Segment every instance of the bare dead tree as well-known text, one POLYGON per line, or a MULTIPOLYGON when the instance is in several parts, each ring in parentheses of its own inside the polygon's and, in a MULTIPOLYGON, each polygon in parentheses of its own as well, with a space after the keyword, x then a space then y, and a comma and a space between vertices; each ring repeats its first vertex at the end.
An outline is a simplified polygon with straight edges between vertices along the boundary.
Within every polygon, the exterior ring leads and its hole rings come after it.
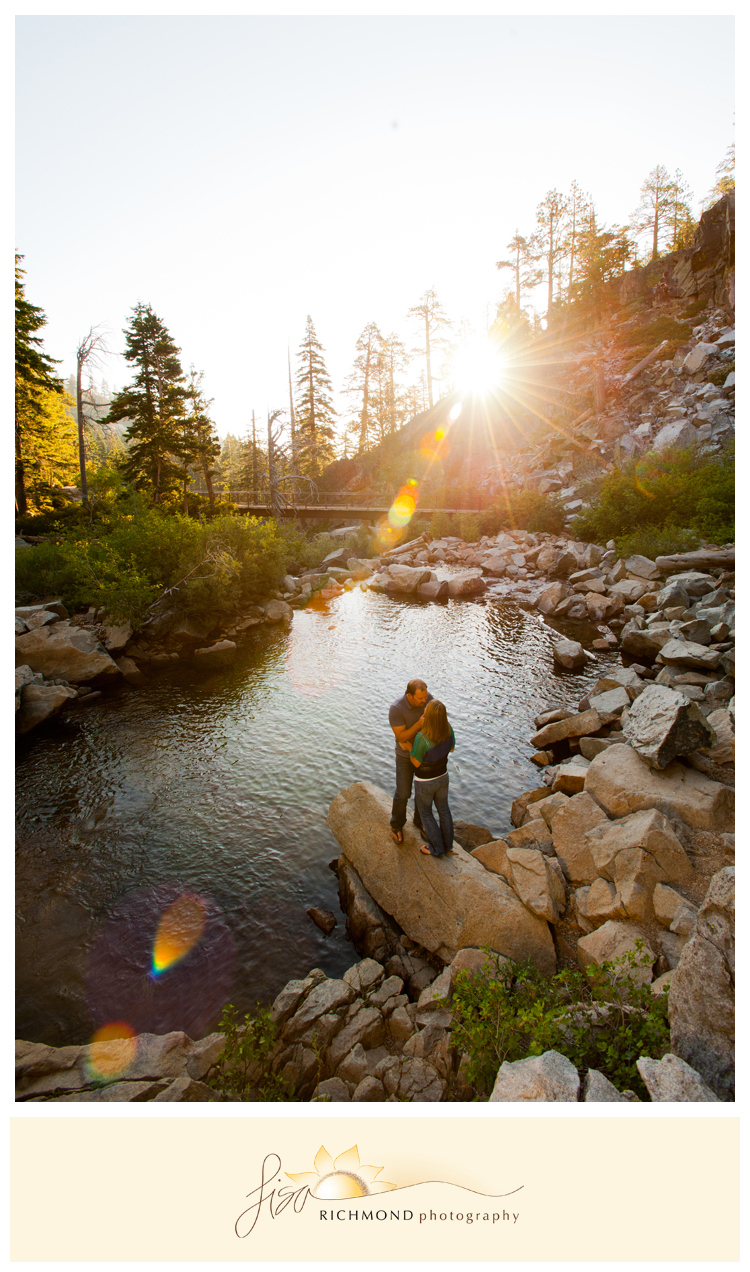
POLYGON ((90 327, 89 332, 80 342, 76 351, 76 391, 77 403, 79 460, 82 502, 87 505, 88 501, 84 424, 88 422, 84 412, 84 406, 97 406, 93 401, 84 399, 82 385, 84 368, 92 369, 100 367, 102 358, 109 354, 106 342, 106 333, 99 325, 90 327))
POLYGON ((279 475, 278 466, 280 460, 288 455, 287 449, 281 444, 282 428, 274 429, 274 425, 283 412, 279 409, 267 413, 267 437, 268 445, 267 472, 269 484, 269 498, 273 516, 279 518, 285 509, 294 509, 294 494, 299 492, 297 482, 307 483, 312 496, 317 495, 317 486, 311 478, 293 472, 285 475, 279 475), (281 485, 288 482, 294 483, 291 497, 281 490, 281 485))

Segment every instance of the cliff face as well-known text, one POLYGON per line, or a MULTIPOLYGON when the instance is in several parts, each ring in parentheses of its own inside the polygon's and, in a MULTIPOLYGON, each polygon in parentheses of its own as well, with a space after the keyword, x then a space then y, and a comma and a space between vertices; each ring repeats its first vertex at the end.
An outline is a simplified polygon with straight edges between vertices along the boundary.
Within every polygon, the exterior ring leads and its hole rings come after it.
POLYGON ((701 216, 692 246, 661 257, 644 267, 630 271, 611 283, 610 297, 621 305, 625 305, 640 297, 646 297, 662 280, 666 282, 670 299, 704 300, 712 305, 734 310, 734 248, 735 194, 731 191, 701 216))

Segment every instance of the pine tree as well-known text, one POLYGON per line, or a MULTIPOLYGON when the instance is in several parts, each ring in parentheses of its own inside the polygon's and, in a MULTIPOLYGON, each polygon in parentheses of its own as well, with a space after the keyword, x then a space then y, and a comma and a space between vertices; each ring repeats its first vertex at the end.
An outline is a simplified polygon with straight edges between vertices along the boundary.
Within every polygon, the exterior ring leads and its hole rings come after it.
POLYGON ((324 351, 317 337, 311 317, 307 316, 305 334, 297 356, 298 367, 296 380, 297 394, 296 414, 297 458, 300 473, 313 478, 320 476, 322 468, 335 457, 335 441, 334 422, 336 415, 331 398, 332 388, 323 357, 324 351))
POLYGON ((506 249, 510 254, 509 259, 495 262, 498 270, 509 269, 513 271, 515 286, 514 291, 516 312, 520 315, 523 309, 523 299, 526 292, 535 286, 541 281, 541 273, 535 266, 534 259, 529 241, 516 230, 506 249))
POLYGON ((695 229, 695 221, 692 213, 691 202, 693 195, 681 171, 677 169, 672 180, 671 206, 669 212, 666 251, 674 251, 687 246, 695 229))
POLYGON ((16 509, 19 514, 27 513, 26 470, 26 453, 35 436, 48 435, 50 416, 50 393, 61 395, 64 391, 62 380, 52 372, 58 362, 42 351, 42 338, 33 334, 46 325, 47 319, 41 308, 32 304, 26 299, 23 279, 25 272, 20 266, 22 256, 16 253, 15 260, 15 469, 16 509))
POLYGON ((375 368, 376 397, 374 408, 379 441, 393 433, 404 424, 407 415, 407 409, 401 377, 408 363, 408 356, 405 346, 396 333, 392 333, 383 339, 378 350, 375 368))
POLYGON ((433 388, 433 380, 438 378, 432 374, 432 354, 438 348, 444 348, 448 330, 451 324, 434 289, 430 288, 424 293, 419 302, 408 311, 408 315, 418 320, 424 343, 412 352, 412 356, 425 356, 427 395, 430 407, 434 405, 433 388))
POLYGON ((597 223, 595 208, 591 205, 580 232, 578 254, 573 285, 573 299, 596 306, 604 284, 608 281, 621 275, 634 259, 636 249, 625 228, 615 225, 609 229, 597 223))
POLYGON ((640 203, 631 218, 631 231, 637 235, 649 234, 651 241, 651 260, 657 259, 660 254, 661 240, 668 231, 669 225, 669 214, 677 195, 675 182, 664 165, 658 164, 651 171, 642 184, 640 192, 640 203))
POLYGON ((126 342, 125 359, 137 367, 134 383, 114 396, 105 423, 128 420, 125 438, 129 450, 122 471, 138 488, 149 490, 156 504, 181 483, 191 450, 184 427, 186 392, 178 349, 161 319, 157 317, 150 306, 139 302, 134 308, 130 326, 125 329, 126 342))
POLYGON ((203 391, 203 371, 199 372, 191 365, 185 399, 187 412, 183 424, 185 436, 183 453, 186 461, 186 467, 200 468, 212 509, 216 498, 212 480, 216 473, 215 461, 222 451, 214 425, 209 414, 214 399, 207 400, 203 391))
POLYGON ((537 208, 537 228, 531 239, 531 248, 535 259, 544 261, 544 270, 547 281, 547 317, 548 323, 551 316, 554 300, 554 285, 558 272, 558 267, 565 252, 565 225, 568 212, 568 202, 564 195, 555 190, 550 190, 537 208))
POLYGON ((577 182, 573 180, 567 200, 567 218, 565 238, 565 248, 568 260, 567 299, 571 301, 573 294, 573 287, 576 265, 580 248, 580 239, 581 231, 587 212, 591 205, 591 198, 582 191, 577 182))
POLYGON ((362 454, 370 448, 373 384, 376 360, 383 338, 376 323, 370 321, 362 331, 357 341, 353 370, 345 382, 345 392, 358 406, 359 423, 358 453, 362 454))

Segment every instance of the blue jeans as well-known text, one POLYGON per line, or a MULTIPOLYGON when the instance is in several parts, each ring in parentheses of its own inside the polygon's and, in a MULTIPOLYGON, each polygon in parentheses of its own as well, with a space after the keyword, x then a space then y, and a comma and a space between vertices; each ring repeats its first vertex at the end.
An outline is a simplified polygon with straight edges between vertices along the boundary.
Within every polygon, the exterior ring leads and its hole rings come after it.
POLYGON ((415 781, 415 801, 417 810, 420 816, 431 854, 439 857, 453 848, 453 821, 448 802, 449 777, 447 773, 431 780, 415 781), (433 801, 437 811, 440 823, 438 827, 432 812, 433 801))
MULTIPOLYGON (((406 751, 396 755, 396 789, 393 800, 390 824, 395 831, 401 831, 406 821, 407 803, 412 791, 412 786, 415 769, 406 751)), ((422 828, 418 809, 415 802, 414 823, 418 830, 422 828)))

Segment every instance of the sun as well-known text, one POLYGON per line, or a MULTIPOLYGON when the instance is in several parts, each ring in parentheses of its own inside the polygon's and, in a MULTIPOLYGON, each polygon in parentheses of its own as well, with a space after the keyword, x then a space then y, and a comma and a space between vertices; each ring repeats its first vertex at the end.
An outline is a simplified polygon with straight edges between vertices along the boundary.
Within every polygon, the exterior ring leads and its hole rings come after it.
POLYGON ((502 381, 504 370, 504 359, 495 346, 487 339, 477 338, 468 342, 456 353, 453 363, 454 376, 458 388, 466 392, 485 392, 495 387, 502 381))
POLYGON ((358 1198, 394 1190, 397 1185, 384 1181, 375 1181, 383 1168, 360 1164, 358 1149, 355 1145, 334 1160, 322 1145, 314 1160, 315 1171, 296 1174, 285 1172, 295 1183, 309 1186, 312 1195, 320 1199, 333 1200, 358 1198))

